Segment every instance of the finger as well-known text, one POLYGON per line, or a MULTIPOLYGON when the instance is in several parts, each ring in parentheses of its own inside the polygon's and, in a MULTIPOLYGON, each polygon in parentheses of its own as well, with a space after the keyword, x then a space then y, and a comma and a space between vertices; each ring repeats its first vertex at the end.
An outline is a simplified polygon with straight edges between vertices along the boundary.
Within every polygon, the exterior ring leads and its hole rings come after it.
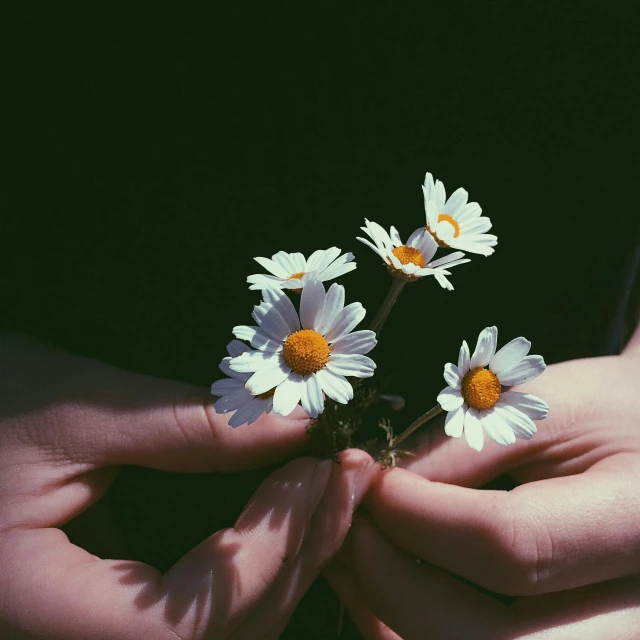
POLYGON ((544 638, 546 640, 565 640, 569 638, 578 638, 582 640, 617 640, 637 638, 640 630, 640 578, 636 576, 611 581, 555 594, 549 594, 518 599, 510 608, 520 619, 521 634, 517 638, 524 640, 544 638))
MULTIPOLYGON (((183 383, 127 372, 93 360, 82 358, 24 338, 3 341, 3 363, 12 373, 2 391, 3 415, 22 416, 40 408, 42 419, 35 445, 46 446, 49 455, 60 455, 80 465, 92 464, 101 466, 133 464, 180 472, 231 471, 267 464, 291 455, 306 443, 305 426, 309 423, 306 415, 300 408, 287 418, 271 414, 264 415, 255 423, 234 428, 228 426, 229 415, 215 413, 214 399, 206 389, 183 383)), ((21 443, 30 441, 33 433, 16 421, 21 443)))
POLYGON ((515 621, 507 607, 435 567, 416 563, 415 559, 401 551, 384 538, 367 518, 357 516, 354 521, 347 548, 350 556, 350 562, 361 596, 372 613, 405 640, 468 638, 493 640, 510 637, 509 632, 513 629, 515 621))
POLYGON ((45 637, 49 640, 61 640, 118 638, 123 640, 145 638, 159 639, 224 637, 260 602, 284 568, 291 564, 307 534, 310 520, 326 488, 333 463, 301 457, 272 474, 261 486, 233 528, 218 532, 187 554, 163 577, 154 569, 142 563, 100 560, 68 542, 63 533, 56 529, 8 532, 0 536, 0 563, 3 568, 3 622, 11 632, 29 637, 45 637))
POLYGON ((385 624, 373 615, 361 596, 357 585, 350 572, 338 559, 334 559, 323 571, 323 575, 338 596, 341 602, 347 609, 352 620, 365 640, 403 640, 385 624))
POLYGON ((379 473, 379 466, 373 462, 369 455, 360 450, 349 450, 340 453, 339 464, 333 464, 331 477, 321 503, 312 518, 307 534, 294 562, 282 572, 270 592, 233 635, 231 640, 262 638, 278 638, 302 596, 340 547, 349 530, 353 512, 366 492, 375 474, 379 473))
POLYGON ((375 478, 364 504, 382 532, 403 549, 488 589, 509 595, 523 595, 561 590, 640 572, 640 498, 637 492, 637 459, 620 455, 603 461, 582 475, 540 481, 521 486, 510 492, 477 490, 428 481, 400 468, 388 471, 375 478))
POLYGON ((462 438, 452 438, 445 435, 442 424, 434 424, 418 432, 416 439, 416 455, 401 461, 403 467, 432 480, 471 487, 481 486, 497 476, 508 472, 519 482, 555 476, 581 473, 607 455, 627 449, 629 441, 616 437, 616 431, 607 439, 606 446, 602 446, 601 422, 591 419, 595 415, 606 416, 613 408, 619 416, 628 408, 628 416, 634 416, 627 390, 629 382, 636 373, 617 357, 571 361, 549 366, 542 376, 516 390, 533 394, 545 400, 551 406, 547 418, 536 423, 539 432, 530 440, 518 440, 513 444, 503 448, 486 436, 484 449, 479 453, 471 449, 462 438))

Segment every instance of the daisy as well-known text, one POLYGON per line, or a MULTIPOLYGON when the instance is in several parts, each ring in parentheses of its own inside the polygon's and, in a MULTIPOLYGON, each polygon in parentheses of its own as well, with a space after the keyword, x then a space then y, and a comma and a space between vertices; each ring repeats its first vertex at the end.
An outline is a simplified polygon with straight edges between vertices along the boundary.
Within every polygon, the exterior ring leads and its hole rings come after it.
POLYGON ((259 290, 271 287, 299 290, 303 289, 309 278, 325 281, 334 279, 356 268, 356 264, 353 260, 355 256, 350 252, 340 255, 340 249, 333 247, 326 250, 317 250, 307 259, 300 253, 288 253, 281 251, 273 255, 271 259, 260 257, 253 258, 273 275, 257 274, 248 276, 247 282, 251 284, 250 290, 259 290), (313 272, 312 276, 308 275, 313 272))
POLYGON ((458 438, 464 433, 468 445, 479 452, 483 447, 483 430, 497 443, 504 446, 514 443, 517 438, 530 439, 537 430, 533 420, 541 420, 546 417, 549 407, 543 400, 530 394, 507 390, 512 386, 532 380, 541 374, 546 366, 542 356, 528 354, 531 343, 523 337, 515 338, 496 353, 497 327, 486 327, 479 335, 477 345, 472 356, 465 340, 459 352, 458 366, 447 362, 444 371, 444 377, 448 385, 438 396, 437 400, 443 409, 448 412, 445 423, 445 434, 458 438))
POLYGON ((424 200, 426 215, 427 229, 439 246, 452 248, 488 256, 495 252, 493 248, 497 243, 497 236, 485 233, 493 226, 490 219, 481 215, 482 210, 478 204, 474 202, 468 203, 468 192, 464 189, 459 187, 447 200, 445 189, 440 179, 434 182, 433 175, 427 171, 423 187, 424 200))
POLYGON ((453 287, 446 277, 451 273, 441 267, 449 268, 471 261, 467 259, 461 259, 465 254, 459 251, 429 263, 439 247, 436 242, 423 226, 412 233, 406 244, 402 243, 398 231, 392 226, 389 233, 378 224, 365 219, 365 226, 361 228, 374 242, 358 237, 357 239, 367 245, 383 259, 392 277, 407 281, 414 281, 426 275, 433 275, 442 287, 453 291, 453 287))
POLYGON ((376 365, 366 354, 377 344, 374 332, 366 330, 351 332, 365 317, 365 310, 358 301, 344 306, 345 290, 341 285, 333 284, 326 293, 321 281, 311 279, 302 290, 300 301, 300 317, 285 292, 270 287, 263 291, 264 301, 254 308, 253 316, 258 327, 240 326, 234 328, 233 333, 237 338, 250 341, 256 351, 243 353, 230 361, 230 368, 238 373, 251 374, 245 386, 254 395, 273 392, 273 411, 284 416, 288 415, 299 402, 310 417, 314 418, 324 411, 324 394, 337 402, 345 404, 353 398, 353 388, 345 376, 364 378, 372 376, 376 365))
POLYGON ((230 377, 214 382, 211 387, 211 393, 219 397, 214 406, 218 413, 236 412, 229 420, 228 424, 233 427, 255 422, 262 414, 271 412, 273 405, 273 391, 268 391, 259 395, 252 395, 245 387, 246 382, 250 378, 250 374, 237 372, 231 369, 229 365, 231 359, 245 353, 251 352, 250 348, 238 340, 233 340, 227 346, 229 357, 224 357, 219 366, 221 371, 230 377))

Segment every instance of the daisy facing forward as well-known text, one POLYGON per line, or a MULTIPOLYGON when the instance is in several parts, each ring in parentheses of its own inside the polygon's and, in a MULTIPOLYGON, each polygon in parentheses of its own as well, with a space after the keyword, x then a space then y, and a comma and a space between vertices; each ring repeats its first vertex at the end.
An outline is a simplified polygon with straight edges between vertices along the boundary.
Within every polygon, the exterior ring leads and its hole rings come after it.
POLYGON ((273 405, 273 394, 268 393, 254 396, 245 388, 246 381, 250 378, 250 374, 233 371, 229 366, 231 359, 252 350, 239 340, 233 340, 227 346, 228 357, 224 357, 219 366, 221 371, 230 377, 214 382, 211 387, 211 393, 219 397, 214 406, 218 413, 227 413, 235 410, 234 415, 230 417, 228 424, 232 427, 237 427, 244 424, 250 424, 256 421, 262 414, 271 412, 273 405))
POLYGON ((303 289, 300 299, 300 317, 289 297, 282 291, 274 288, 264 289, 264 301, 254 308, 253 316, 258 327, 238 326, 232 331, 237 338, 250 341, 257 351, 248 351, 232 359, 228 365, 233 371, 251 375, 245 385, 252 395, 273 394, 273 411, 284 416, 289 415, 299 402, 310 417, 315 418, 324 411, 324 395, 344 405, 353 398, 353 388, 345 376, 363 378, 372 377, 376 364, 365 355, 377 344, 374 332, 367 330, 351 332, 365 316, 365 310, 358 301, 344 306, 345 291, 341 285, 333 284, 326 293, 321 281, 311 279, 303 289))
POLYGON ((447 200, 444 186, 440 180, 434 181, 432 174, 427 171, 423 188, 427 230, 441 247, 448 247, 487 256, 495 252, 493 248, 497 243, 497 236, 485 233, 493 226, 490 219, 481 215, 482 210, 476 202, 467 203, 468 193, 464 188, 458 188, 447 200))
POLYGON ((468 445, 479 452, 483 447, 483 430, 497 443, 504 446, 516 442, 516 437, 529 440, 537 430, 533 420, 541 420, 546 417, 549 407, 544 401, 533 395, 503 389, 532 380, 541 374, 546 366, 541 356, 528 354, 531 344, 523 337, 516 338, 496 352, 497 327, 486 327, 479 335, 477 345, 472 356, 465 340, 461 346, 457 366, 447 362, 444 371, 444 377, 448 385, 439 395, 437 399, 442 409, 448 412, 445 423, 445 434, 458 438, 464 433, 468 445))
POLYGON ((365 226, 361 228, 374 242, 358 237, 357 239, 367 245, 383 259, 392 277, 406 281, 413 281, 428 275, 434 275, 440 286, 453 291, 453 287, 446 277, 451 273, 442 267, 450 268, 470 261, 469 259, 461 259, 465 254, 459 251, 429 263, 439 246, 425 228, 421 227, 412 233, 404 245, 396 229, 392 226, 389 233, 378 224, 365 219, 365 226))
POLYGON ((260 290, 270 287, 298 290, 302 289, 310 278, 325 281, 334 279, 355 269, 354 255, 350 252, 340 255, 340 249, 332 247, 326 250, 317 250, 307 259, 300 253, 289 253, 281 251, 273 255, 271 259, 259 257, 253 259, 273 275, 263 274, 255 274, 247 277, 247 282, 251 284, 250 290, 260 290), (313 275, 309 275, 313 271, 313 275))

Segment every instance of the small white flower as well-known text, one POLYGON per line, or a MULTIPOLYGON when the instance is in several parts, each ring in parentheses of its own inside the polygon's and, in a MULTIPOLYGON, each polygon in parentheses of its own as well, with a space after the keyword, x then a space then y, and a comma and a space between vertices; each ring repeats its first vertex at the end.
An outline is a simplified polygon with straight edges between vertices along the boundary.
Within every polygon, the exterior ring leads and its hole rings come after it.
POLYGON ((230 368, 229 364, 232 359, 244 353, 251 352, 250 348, 238 340, 233 340, 227 346, 227 350, 230 357, 224 357, 219 366, 221 371, 230 377, 214 382, 211 387, 211 393, 219 397, 214 406, 218 413, 236 412, 229 420, 228 424, 233 427, 255 422, 262 414, 271 412, 273 405, 273 389, 259 395, 252 395, 245 387, 246 382, 250 378, 250 374, 236 372, 230 368))
POLYGON ((476 202, 467 203, 468 193, 464 188, 458 188, 447 200, 444 186, 440 180, 434 181, 432 174, 427 172, 425 178, 423 189, 427 229, 441 247, 448 247, 488 256, 495 252, 493 248, 497 243, 497 236, 485 233, 493 226, 490 219, 481 215, 482 210, 476 202))
POLYGON ((254 396, 275 389, 273 397, 273 411, 284 416, 288 415, 299 402, 310 417, 314 418, 324 411, 324 394, 343 405, 353 398, 353 389, 345 376, 364 378, 372 376, 376 365, 366 354, 377 344, 375 333, 367 330, 351 332, 365 316, 365 309, 357 301, 344 307, 345 291, 341 285, 333 284, 326 293, 321 281, 311 279, 303 289, 300 299, 300 317, 285 292, 270 287, 263 291, 264 301, 254 308, 253 315, 258 327, 238 326, 232 331, 237 338, 250 341, 257 351, 243 353, 230 361, 230 366, 234 371, 252 374, 245 386, 254 396))
POLYGON ((437 400, 443 409, 448 412, 445 423, 445 434, 458 438, 464 433, 468 445, 479 452, 483 447, 483 430, 496 442, 503 446, 514 443, 517 438, 530 439, 537 430, 533 420, 545 419, 549 408, 546 402, 533 395, 503 389, 532 380, 541 374, 546 366, 542 357, 538 355, 527 355, 531 345, 529 341, 522 337, 515 338, 496 353, 497 327, 486 327, 479 335, 477 345, 472 356, 465 340, 461 346, 457 366, 448 362, 444 369, 444 378, 448 385, 438 396, 437 400))
POLYGON ((273 275, 257 274, 248 276, 247 282, 251 284, 250 290, 258 290, 273 287, 284 289, 303 289, 309 279, 317 279, 321 281, 326 281, 334 279, 356 268, 356 264, 353 260, 355 256, 350 252, 340 255, 340 249, 333 247, 326 250, 317 250, 307 259, 300 253, 289 253, 281 251, 273 255, 271 259, 260 257, 253 258, 273 275))
POLYGON ((463 259, 464 253, 458 251, 437 260, 429 262, 438 249, 437 244, 425 227, 421 227, 412 233, 406 244, 402 243, 398 231, 392 226, 389 233, 378 224, 365 219, 365 226, 360 228, 373 240, 374 245, 367 239, 358 237, 357 239, 367 245, 383 259, 392 277, 409 281, 416 280, 427 275, 433 275, 442 287, 453 291, 453 287, 446 277, 450 272, 442 267, 450 268, 470 261, 469 259, 463 259))

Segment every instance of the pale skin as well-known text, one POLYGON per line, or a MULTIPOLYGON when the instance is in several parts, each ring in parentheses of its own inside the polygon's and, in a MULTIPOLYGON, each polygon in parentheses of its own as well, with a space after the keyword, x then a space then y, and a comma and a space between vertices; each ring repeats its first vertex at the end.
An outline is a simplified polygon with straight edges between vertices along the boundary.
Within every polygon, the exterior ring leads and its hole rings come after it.
POLYGON ((472 451, 462 439, 448 439, 440 430, 424 432, 417 457, 376 477, 341 552, 324 573, 345 604, 366 640, 463 639, 522 640, 631 640, 640 637, 640 327, 621 355, 571 361, 548 367, 543 376, 520 388, 543 398, 551 408, 547 419, 538 423, 538 434, 530 441, 519 441, 506 449, 486 440, 483 452, 472 451), (520 485, 510 492, 477 489, 505 472, 520 485), (509 605, 477 589, 474 585, 514 598, 509 605))
MULTIPOLYGON (((184 556, 164 575, 141 562, 101 559, 72 544, 59 528, 104 495, 122 464, 135 464, 173 472, 230 472, 264 465, 292 456, 306 445, 306 417, 301 410, 286 418, 268 414, 252 425, 233 429, 213 410, 213 400, 206 389, 126 372, 89 359, 77 357, 24 337, 0 335, 0 634, 1 638, 61 640, 173 640, 277 638, 307 588, 341 545, 351 523, 351 516, 377 470, 370 457, 358 450, 342 452, 341 465, 306 457, 293 460, 265 479, 232 528, 214 533, 184 556)), ((216 495, 203 497, 203 508, 216 509, 216 495)))

